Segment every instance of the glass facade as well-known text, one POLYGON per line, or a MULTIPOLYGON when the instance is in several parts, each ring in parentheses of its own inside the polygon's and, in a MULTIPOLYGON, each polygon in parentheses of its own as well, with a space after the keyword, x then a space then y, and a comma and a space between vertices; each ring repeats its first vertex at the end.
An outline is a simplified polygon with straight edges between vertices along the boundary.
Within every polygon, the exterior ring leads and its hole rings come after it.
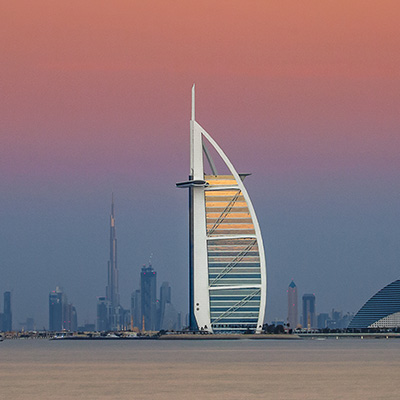
POLYGON ((397 327, 398 320, 394 315, 400 312, 400 280, 396 280, 382 289, 369 299, 361 309, 357 313, 349 324, 348 328, 387 327, 397 327), (389 326, 389 321, 393 323, 389 326), (393 316, 390 318, 386 317, 393 316))
POLYGON ((189 329, 193 331, 199 330, 211 333, 261 332, 265 314, 267 282, 265 256, 260 227, 252 204, 243 182, 247 174, 238 174, 231 162, 213 138, 195 120, 194 85, 192 91, 192 117, 190 123, 190 167, 189 180, 177 183, 177 187, 189 189, 189 329), (219 174, 208 150, 208 145, 216 152, 228 174, 219 174), (207 159, 212 174, 205 174, 204 163, 207 159))
POLYGON ((233 175, 206 175, 204 179, 208 184, 204 191, 205 199, 207 235, 208 276, 210 299, 210 312, 211 324, 214 332, 228 332, 252 330, 256 330, 260 307, 261 277, 259 249, 253 222, 245 199, 233 175))

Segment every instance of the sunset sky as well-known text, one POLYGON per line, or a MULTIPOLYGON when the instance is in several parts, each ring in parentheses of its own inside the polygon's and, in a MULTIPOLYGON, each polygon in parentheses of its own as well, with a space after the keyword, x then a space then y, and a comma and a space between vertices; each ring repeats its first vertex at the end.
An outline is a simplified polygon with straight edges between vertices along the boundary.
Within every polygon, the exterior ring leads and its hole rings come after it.
POLYGON ((174 305, 186 314, 187 284, 187 192, 175 189, 175 182, 185 180, 189 171, 190 86, 196 82, 196 119, 216 140, 240 172, 253 172, 246 182, 261 224, 267 255, 268 281, 267 320, 287 317, 286 287, 293 278, 301 295, 310 291, 317 296, 317 312, 331 312, 331 308, 354 312, 379 289, 399 277, 400 242, 400 3, 396 0, 302 0, 192 1, 80 0, 66 2, 50 0, 0 2, 0 216, 0 292, 13 291, 14 328, 28 317, 34 317, 40 329, 48 324, 48 292, 60 284, 77 308, 79 324, 95 319, 96 296, 104 295, 107 276, 109 211, 112 191, 115 197, 121 300, 128 308, 130 293, 139 286, 139 269, 152 255, 159 282, 170 281, 174 305))

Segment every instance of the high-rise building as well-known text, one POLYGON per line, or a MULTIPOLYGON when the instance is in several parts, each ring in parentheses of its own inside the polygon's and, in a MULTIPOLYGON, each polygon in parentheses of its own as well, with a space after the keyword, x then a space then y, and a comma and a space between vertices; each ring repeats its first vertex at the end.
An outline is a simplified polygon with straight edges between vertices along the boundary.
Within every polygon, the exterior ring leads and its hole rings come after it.
POLYGON ((329 315, 328 313, 319 313, 317 319, 317 325, 318 329, 324 329, 328 327, 329 315))
POLYGON ((312 329, 317 327, 316 324, 316 320, 315 299, 315 295, 313 294, 304 294, 302 298, 303 304, 303 328, 308 329, 312 329))
POLYGON ((49 331, 60 331, 64 330, 71 331, 77 331, 77 313, 75 308, 70 302, 69 304, 66 294, 62 291, 64 290, 57 285, 56 289, 49 294, 49 331))
POLYGON ((3 330, 6 331, 12 331, 12 321, 11 300, 11 292, 7 291, 4 294, 4 303, 3 308, 4 306, 3 313, 3 330))
POLYGON ((104 297, 98 297, 97 302, 97 313, 96 326, 98 331, 109 331, 110 329, 110 323, 109 325, 110 317, 110 304, 106 297, 102 296, 104 297))
POLYGON ((297 288, 293 280, 292 280, 289 286, 287 291, 288 295, 288 313, 287 322, 288 322, 291 329, 296 329, 296 328, 298 324, 298 299, 297 288))
POLYGON ((133 327, 137 327, 137 328, 141 329, 142 325, 141 303, 141 292, 139 289, 132 292, 131 297, 131 315, 132 323, 133 327))
POLYGON ((159 328, 162 329, 166 305, 171 303, 171 287, 170 287, 168 282, 163 282, 160 288, 160 294, 159 305, 160 309, 159 316, 159 328))
POLYGON ((109 319, 109 328, 113 330, 120 329, 121 325, 121 317, 120 302, 118 286, 118 279, 117 256, 117 242, 115 224, 114 203, 114 199, 112 195, 111 213, 110 216, 110 255, 108 263, 108 284, 106 288, 106 298, 109 303, 110 308, 109 319))
POLYGON ((189 235, 190 239, 189 254, 189 326, 190 330, 204 330, 210 332, 241 332, 250 330, 260 333, 263 327, 266 302, 267 281, 264 249, 261 232, 253 206, 243 182, 247 174, 239 174, 223 151, 209 134, 195 121, 194 85, 192 91, 192 109, 190 125, 190 169, 189 180, 177 184, 177 188, 189 188, 189 235), (220 158, 222 163, 229 171, 229 175, 219 175, 206 145, 210 145, 220 158), (211 171, 210 175, 205 174, 203 157, 207 159, 211 171))
POLYGON ((63 304, 63 330, 72 331, 76 331, 78 326, 77 321, 77 314, 76 309, 72 304, 67 302, 68 303, 63 304))
POLYGON ((164 330, 178 330, 181 328, 181 324, 178 320, 179 318, 178 314, 175 309, 171 302, 171 288, 168 282, 163 282, 160 288, 160 293, 159 308, 160 306, 159 315, 159 329, 164 330))
POLYGON ((149 262, 149 266, 143 265, 141 272, 141 317, 142 323, 140 327, 142 328, 144 325, 144 329, 149 331, 157 329, 157 314, 156 283, 156 279, 157 275, 149 262))
POLYGON ((65 302, 65 296, 62 289, 57 286, 56 289, 49 294, 49 331, 61 331, 63 328, 63 306, 65 302))

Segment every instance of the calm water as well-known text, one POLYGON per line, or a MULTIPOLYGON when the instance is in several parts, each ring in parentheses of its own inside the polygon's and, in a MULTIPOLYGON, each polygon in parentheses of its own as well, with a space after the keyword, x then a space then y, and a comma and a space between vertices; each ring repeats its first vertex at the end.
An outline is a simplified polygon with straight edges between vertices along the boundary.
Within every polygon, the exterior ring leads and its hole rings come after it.
POLYGON ((354 339, 330 340, 322 341, 309 340, 297 341, 186 341, 167 342, 159 341, 115 342, 60 342, 41 340, 8 340, 0 343, 0 399, 175 399, 346 399, 397 399, 400 394, 400 339, 366 340, 354 339))

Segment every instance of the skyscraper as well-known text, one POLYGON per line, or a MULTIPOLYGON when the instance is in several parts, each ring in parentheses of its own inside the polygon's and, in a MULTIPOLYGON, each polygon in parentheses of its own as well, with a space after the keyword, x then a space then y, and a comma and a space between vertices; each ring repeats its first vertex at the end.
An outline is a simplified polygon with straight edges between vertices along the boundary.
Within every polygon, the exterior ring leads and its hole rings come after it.
POLYGON ((112 195, 111 213, 110 216, 110 257, 108 263, 108 284, 106 290, 106 296, 110 303, 112 308, 116 308, 119 304, 118 278, 117 259, 117 244, 115 224, 114 203, 114 199, 112 195))
POLYGON ((4 294, 4 301, 3 322, 3 330, 6 331, 12 331, 12 321, 11 300, 11 292, 7 291, 4 294))
POLYGON ((165 311, 166 309, 166 305, 171 303, 171 287, 170 287, 168 282, 163 282, 160 288, 160 295, 159 308, 160 306, 159 315, 159 328, 162 329, 165 311))
POLYGON ((142 325, 142 320, 141 299, 141 292, 139 289, 132 292, 131 297, 131 316, 133 327, 137 327, 137 328, 141 329, 142 325))
POLYGON ((98 297, 97 302, 97 312, 96 327, 98 331, 106 331, 110 330, 110 323, 109 325, 110 317, 110 304, 106 297, 102 296, 103 297, 98 297))
POLYGON ((160 288, 160 293, 159 308, 160 306, 159 315, 159 330, 177 330, 181 328, 181 325, 179 321, 179 316, 171 302, 171 288, 168 282, 163 282, 160 288))
POLYGON ((77 313, 75 307, 70 303, 69 303, 66 295, 63 291, 63 289, 57 286, 56 289, 49 294, 49 331, 60 331, 64 330, 71 331, 77 331, 77 313))
POLYGON ((315 295, 313 294, 304 294, 302 298, 303 304, 303 328, 308 329, 316 328, 316 320, 315 299, 315 295))
POLYGON ((156 295, 156 279, 157 275, 149 262, 149 266, 143 265, 141 272, 141 314, 142 324, 144 322, 144 326, 145 330, 157 330, 157 310, 156 306, 157 302, 156 295))
POLYGON ((73 305, 73 304, 66 302, 63 306, 63 330, 72 331, 76 331, 77 329, 77 314, 76 309, 73 305))
POLYGON ((209 134, 195 120, 194 85, 192 91, 192 109, 190 125, 190 172, 188 181, 177 183, 177 188, 189 188, 189 235, 190 239, 189 254, 189 326, 191 330, 204 330, 210 332, 241 332, 249 330, 260 333, 264 322, 267 285, 266 266, 263 242, 261 232, 253 206, 243 182, 247 174, 239 174, 223 151, 209 134), (219 175, 206 145, 210 145, 220 158, 223 166, 229 170, 229 175, 219 175), (205 174, 203 156, 207 159, 211 172, 210 176, 205 174))
POLYGON ((57 286, 56 289, 49 294, 49 331, 61 331, 63 328, 63 305, 65 302, 65 296, 61 288, 57 286))
POLYGON ((298 324, 298 299, 297 288, 293 280, 292 280, 289 286, 287 291, 288 295, 288 315, 287 320, 289 324, 291 329, 296 329, 296 328, 298 324))
POLYGON ((119 312, 118 313, 119 303, 118 277, 117 258, 117 244, 115 224, 114 203, 114 199, 112 195, 111 213, 110 216, 110 257, 108 263, 108 284, 106 290, 106 295, 107 299, 110 303, 111 313, 111 319, 110 324, 112 329, 115 329, 119 324, 118 318, 119 312))

